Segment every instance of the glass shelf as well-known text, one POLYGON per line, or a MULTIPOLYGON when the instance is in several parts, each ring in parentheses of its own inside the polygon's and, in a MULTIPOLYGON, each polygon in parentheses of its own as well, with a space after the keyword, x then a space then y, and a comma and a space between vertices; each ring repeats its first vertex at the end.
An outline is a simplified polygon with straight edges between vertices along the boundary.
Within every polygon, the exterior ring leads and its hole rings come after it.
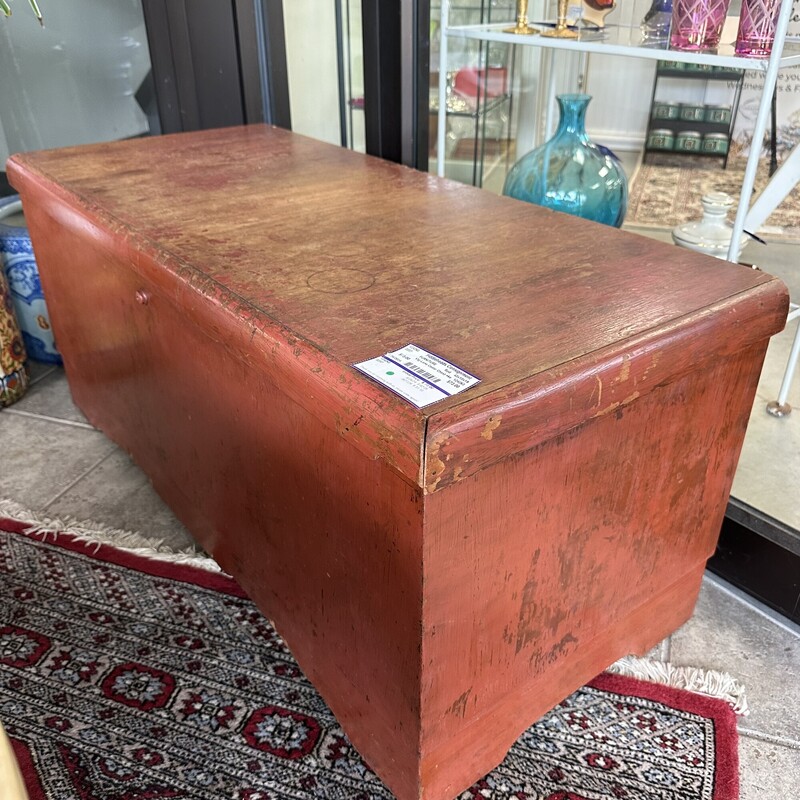
MULTIPOLYGON (((669 53, 669 60, 683 62, 766 72, 770 59, 747 58, 735 55, 734 44, 723 44, 715 51, 682 51, 669 48, 666 43, 644 42, 640 28, 610 25, 599 31, 595 29, 579 29, 579 39, 558 39, 535 35, 529 36, 507 33, 503 30, 513 23, 507 22, 489 25, 473 25, 447 26, 446 35, 454 38, 475 39, 485 41, 494 41, 527 46, 632 57, 642 59, 663 60, 665 53, 669 53)), ((780 67, 800 65, 800 42, 786 42, 779 60, 780 67)), ((532 19, 531 25, 543 24, 532 19)))
MULTIPOLYGON (((490 113, 511 98, 507 92, 487 99, 478 104, 471 98, 453 95, 448 98, 447 105, 447 114, 451 116, 472 118, 490 113)), ((429 110, 432 114, 438 113, 439 98, 437 90, 431 90, 429 110)))

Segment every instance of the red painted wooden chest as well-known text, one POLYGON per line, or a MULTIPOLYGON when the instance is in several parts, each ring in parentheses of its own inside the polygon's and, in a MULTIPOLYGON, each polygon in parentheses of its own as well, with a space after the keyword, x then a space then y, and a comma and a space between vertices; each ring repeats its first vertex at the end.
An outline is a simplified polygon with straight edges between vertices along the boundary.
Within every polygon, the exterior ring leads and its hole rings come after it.
POLYGON ((516 736, 545 711, 623 654, 645 651, 690 616, 707 556, 713 553, 768 338, 784 325, 788 301, 785 286, 768 275, 450 182, 268 127, 256 126, 28 154, 11 159, 8 175, 22 194, 56 334, 75 400, 91 421, 132 454, 185 524, 273 620, 361 753, 401 800, 451 798, 498 763, 516 736), (477 386, 419 409, 350 366, 410 344, 417 344, 481 379, 477 386))

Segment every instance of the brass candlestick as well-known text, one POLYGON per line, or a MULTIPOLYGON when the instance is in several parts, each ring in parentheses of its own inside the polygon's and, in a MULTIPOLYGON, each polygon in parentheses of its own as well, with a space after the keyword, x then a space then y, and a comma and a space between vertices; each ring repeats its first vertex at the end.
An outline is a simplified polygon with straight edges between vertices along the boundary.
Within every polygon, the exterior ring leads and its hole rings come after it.
POLYGON ((554 29, 547 30, 542 33, 542 36, 554 38, 577 39, 579 34, 567 26, 567 13, 569 0, 558 0, 558 13, 557 24, 554 29))
POLYGON ((532 35, 540 32, 539 30, 529 25, 527 16, 528 0, 517 0, 517 21, 516 26, 504 29, 505 32, 522 35, 532 35))

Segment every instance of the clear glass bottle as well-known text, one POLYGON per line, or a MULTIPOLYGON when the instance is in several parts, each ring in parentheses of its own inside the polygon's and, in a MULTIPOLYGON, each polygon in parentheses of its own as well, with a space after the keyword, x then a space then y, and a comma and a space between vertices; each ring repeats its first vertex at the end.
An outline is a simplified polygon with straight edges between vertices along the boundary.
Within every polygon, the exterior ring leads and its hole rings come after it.
MULTIPOLYGON (((701 220, 686 223, 675 227, 672 232, 673 241, 677 245, 724 260, 726 260, 732 236, 732 226, 727 219, 728 212, 734 207, 736 201, 729 195, 722 192, 712 192, 701 197, 703 216, 701 220)), ((736 255, 740 254, 749 237, 742 233, 736 255)))
POLYGON ((672 18, 672 14, 673 0, 652 0, 652 5, 645 15, 640 26, 644 40, 650 42, 657 42, 666 41, 669 35, 672 18))

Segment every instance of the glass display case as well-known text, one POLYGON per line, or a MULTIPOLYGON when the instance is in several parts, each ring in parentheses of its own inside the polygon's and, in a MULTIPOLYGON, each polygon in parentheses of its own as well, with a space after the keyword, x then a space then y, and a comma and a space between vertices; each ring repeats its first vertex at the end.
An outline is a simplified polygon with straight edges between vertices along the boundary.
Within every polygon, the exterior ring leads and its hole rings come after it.
POLYGON ((154 102, 150 57, 141 1, 101 5, 84 0, 68 4, 52 3, 45 8, 45 26, 41 26, 29 8, 21 6, 10 20, 0 17, 0 72, 3 76, 0 92, 0 171, 10 153, 140 136, 161 131, 154 102))
MULTIPOLYGON (((450 47, 444 79, 447 110, 444 152, 446 176, 481 187, 494 178, 502 181, 513 160, 512 116, 513 112, 513 86, 515 78, 515 48, 507 43, 476 40, 463 40, 450 47)), ((451 24, 468 25, 507 21, 515 17, 516 3, 511 0, 460 0, 449 7, 451 24)), ((436 161, 438 154, 435 133, 438 125, 440 64, 439 51, 441 15, 441 2, 432 2, 431 9, 430 140, 430 162, 436 161)))

